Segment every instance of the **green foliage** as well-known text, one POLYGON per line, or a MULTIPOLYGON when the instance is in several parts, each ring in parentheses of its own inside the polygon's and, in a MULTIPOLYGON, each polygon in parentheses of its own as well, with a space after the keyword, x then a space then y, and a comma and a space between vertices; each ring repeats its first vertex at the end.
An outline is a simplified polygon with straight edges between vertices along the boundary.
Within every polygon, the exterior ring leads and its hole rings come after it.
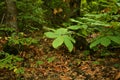
POLYGON ((16 1, 16 3, 18 11, 18 23, 19 21, 18 26, 21 31, 26 31, 37 30, 42 28, 41 24, 45 23, 44 22, 44 12, 45 12, 42 8, 41 6, 43 2, 41 1, 43 0, 33 0, 35 1, 31 0, 27 1, 29 0, 19 0, 21 1, 16 1))
POLYGON ((93 64, 96 65, 100 65, 100 62, 98 61, 94 61, 93 64))
POLYGON ((5 25, 1 25, 0 28, 0 36, 10 36, 11 34, 11 33, 15 32, 15 29, 14 28, 6 27, 5 25))
POLYGON ((40 65, 44 64, 44 62, 39 60, 39 61, 36 62, 36 65, 40 65))
MULTIPOLYGON (((49 38, 55 39, 54 40, 52 44, 54 48, 57 48, 63 44, 67 47, 70 52, 71 52, 73 48, 73 44, 75 43, 74 37, 75 39, 76 36, 85 38, 86 39, 90 36, 94 34, 100 34, 96 36, 94 36, 92 41, 88 41, 90 44, 90 48, 92 48, 92 49, 101 45, 105 47, 107 47, 114 43, 118 45, 120 44, 119 40, 120 38, 120 22, 119 24, 120 18, 120 5, 119 0, 81 0, 81 15, 82 13, 81 17, 77 17, 76 19, 71 19, 66 23, 63 24, 65 25, 60 24, 69 18, 67 17, 71 14, 70 11, 70 5, 68 1, 68 3, 63 1, 64 0, 51 0, 53 1, 45 0, 46 1, 40 0, 23 0, 19 1, 16 1, 16 3, 18 14, 18 19, 17 17, 18 22, 18 26, 20 30, 21 31, 25 31, 25 32, 33 30, 37 30, 41 28, 43 26, 49 25, 49 23, 53 25, 59 24, 61 26, 65 28, 61 28, 54 30, 54 29, 49 32, 46 32, 45 35, 49 38), (82 14, 83 13, 88 13, 86 14, 82 14)), ((30 37, 25 37, 23 33, 13 33, 8 39, 8 44, 11 45, 28 45, 28 46, 37 42, 36 40, 30 37)), ((6 28, 2 27, 4 28, 0 28, 1 31, 10 32, 14 32, 14 30, 9 28, 6 28)), ((2 10, 4 9, 4 4, 3 0, 2 0, 0 4, 0 7, 2 7, 1 11, 2 10)), ((3 15, 3 11, 2 14, 0 11, 0 15, 3 15)))
POLYGON ((90 23, 90 24, 87 25, 90 26, 93 32, 94 35, 96 33, 93 31, 98 31, 96 32, 100 34, 94 39, 93 40, 91 43, 90 48, 96 47, 98 45, 100 45, 98 44, 105 46, 103 47, 107 47, 111 44, 113 44, 113 42, 118 43, 116 44, 120 45, 120 40, 119 42, 120 38, 120 34, 119 36, 120 32, 119 33, 120 27, 119 25, 118 22, 119 15, 111 15, 108 13, 103 13, 105 14, 101 14, 91 15, 90 14, 84 15, 89 19, 86 19, 87 23, 91 22, 90 23), (90 19, 92 20, 89 20, 90 19))
POLYGON ((97 38, 91 43, 90 48, 96 47, 96 46, 100 44, 106 47, 107 47, 113 42, 114 42, 120 45, 120 36, 103 36, 98 38, 97 38))
POLYGON ((87 12, 92 13, 98 13, 102 12, 115 13, 117 12, 119 4, 119 0, 82 0, 81 5, 81 11, 84 13, 89 13, 87 12))
POLYGON ((15 68, 14 71, 16 74, 24 74, 24 68, 22 67, 18 68, 15 68))
POLYGON ((113 65, 114 67, 119 68, 120 68, 120 64, 118 63, 117 63, 113 65))
POLYGON ((12 55, 8 55, 10 54, 4 52, 0 52, 0 54, 1 58, 4 54, 5 57, 2 59, 0 59, 0 68, 3 69, 5 68, 10 70, 14 70, 14 72, 20 73, 17 71, 21 70, 21 69, 17 67, 17 62, 19 62, 23 60, 24 59, 17 56, 12 55))
POLYGON ((63 36, 59 36, 61 37, 56 38, 53 42, 52 44, 54 48, 56 48, 62 45, 64 41, 63 36))
POLYGON ((84 56, 88 56, 90 53, 90 51, 88 50, 86 50, 83 52, 84 56))
POLYGON ((5 6, 4 7, 5 3, 4 0, 0 0, 0 20, 2 20, 4 15, 3 16, 4 12, 5 6))
POLYGON ((92 35, 93 34, 100 34, 96 36, 95 35, 95 39, 94 37, 92 41, 93 42, 89 41, 91 44, 90 43, 90 48, 95 48, 96 46, 103 45, 105 47, 107 47, 112 44, 115 43, 119 45, 120 45, 120 31, 119 16, 120 18, 119 14, 113 15, 110 14, 112 13, 101 13, 99 14, 85 14, 84 17, 81 17, 76 19, 72 19, 69 21, 71 21, 67 28, 68 28, 75 31, 74 33, 76 33, 75 35, 77 34, 78 36, 82 36, 86 38, 92 35))
POLYGON ((75 41, 71 36, 72 32, 68 31, 68 29, 64 28, 60 28, 58 29, 50 32, 46 32, 45 35, 46 37, 50 38, 54 38, 54 40, 52 44, 54 48, 58 48, 60 46, 64 43, 66 47, 67 47, 70 52, 73 50, 73 43, 75 43, 75 41))
POLYGON ((10 35, 12 36, 6 37, 5 36, 5 40, 8 41, 4 44, 3 45, 3 51, 7 52, 7 53, 16 55, 21 51, 28 49, 30 45, 34 45, 38 43, 38 40, 31 37, 27 37, 27 35, 22 32, 17 33, 15 32, 10 35))
POLYGON ((54 61, 55 59, 54 55, 53 57, 51 57, 47 58, 48 63, 50 63, 54 61))
POLYGON ((99 35, 94 38, 92 42, 90 41, 88 41, 92 44, 90 44, 90 48, 93 48, 99 45, 104 45, 102 46, 107 47, 114 42, 118 44, 120 44, 119 38, 120 40, 119 30, 116 30, 116 26, 113 25, 117 25, 117 29, 119 29, 119 24, 114 24, 116 23, 118 23, 113 21, 110 23, 111 22, 107 22, 112 19, 114 18, 112 18, 108 20, 108 18, 105 22, 106 17, 104 16, 111 16, 108 14, 86 14, 84 17, 75 19, 70 19, 70 22, 63 25, 67 26, 67 28, 60 28, 56 30, 54 30, 51 32, 46 32, 45 35, 49 38, 55 38, 55 39, 52 44, 54 48, 58 48, 60 46, 64 43, 70 52, 72 51, 73 47, 73 43, 75 43, 75 41, 71 36, 71 35, 74 36, 72 35, 78 36, 82 36, 84 38, 88 38, 86 37, 93 35, 91 34, 95 34, 99 33, 99 35))
POLYGON ((13 28, 6 27, 2 27, 1 26, 0 31, 3 31, 7 33, 8 32, 14 32, 16 30, 13 28))
POLYGON ((27 37, 23 36, 26 35, 22 32, 18 32, 20 33, 14 33, 9 37, 8 41, 8 45, 27 45, 28 46, 32 44, 36 44, 38 41, 35 39, 31 37, 27 37))

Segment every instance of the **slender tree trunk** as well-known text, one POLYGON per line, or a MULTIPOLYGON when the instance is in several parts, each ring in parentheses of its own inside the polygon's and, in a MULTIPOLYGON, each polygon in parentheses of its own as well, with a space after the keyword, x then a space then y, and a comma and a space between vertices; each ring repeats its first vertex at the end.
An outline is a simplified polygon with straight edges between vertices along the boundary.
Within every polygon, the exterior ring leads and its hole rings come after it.
POLYGON ((14 0, 5 0, 6 4, 6 10, 7 8, 6 14, 7 12, 6 21, 7 27, 10 27, 15 29, 15 31, 18 31, 17 22, 17 15, 16 4, 14 0))

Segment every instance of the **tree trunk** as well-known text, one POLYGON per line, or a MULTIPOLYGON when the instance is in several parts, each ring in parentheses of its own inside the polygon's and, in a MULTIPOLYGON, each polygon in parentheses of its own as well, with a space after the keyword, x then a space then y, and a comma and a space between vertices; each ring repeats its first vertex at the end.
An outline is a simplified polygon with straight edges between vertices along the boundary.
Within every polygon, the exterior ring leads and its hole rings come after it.
POLYGON ((16 32, 17 30, 18 32, 17 21, 17 15, 16 4, 14 0, 5 0, 6 4, 6 9, 7 9, 6 13, 7 11, 6 21, 7 27, 14 28, 16 32))

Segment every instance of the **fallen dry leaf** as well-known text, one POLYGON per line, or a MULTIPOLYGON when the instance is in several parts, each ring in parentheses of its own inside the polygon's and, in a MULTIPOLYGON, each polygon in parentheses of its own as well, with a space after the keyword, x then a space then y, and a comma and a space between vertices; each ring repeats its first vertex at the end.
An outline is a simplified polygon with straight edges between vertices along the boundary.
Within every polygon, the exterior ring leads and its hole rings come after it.
POLYGON ((72 80, 72 78, 67 76, 60 76, 61 80, 72 80))
POLYGON ((115 80, 119 80, 120 78, 120 73, 119 71, 115 77, 115 80))

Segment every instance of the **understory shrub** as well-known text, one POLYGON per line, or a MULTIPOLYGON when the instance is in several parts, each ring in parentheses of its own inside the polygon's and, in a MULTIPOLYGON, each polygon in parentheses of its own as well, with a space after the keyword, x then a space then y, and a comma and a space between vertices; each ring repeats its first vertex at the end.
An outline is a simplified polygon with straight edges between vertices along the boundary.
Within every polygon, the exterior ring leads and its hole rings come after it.
POLYGON ((41 0, 33 0, 35 1, 31 0, 27 1, 29 0, 22 0, 20 1, 16 1, 17 8, 18 12, 18 26, 20 30, 20 31, 29 32, 34 31, 32 30, 37 30, 42 29, 42 24, 44 24, 44 14, 45 10, 42 9, 42 5, 43 1, 41 0))
MULTIPOLYGON (((61 45, 62 45, 62 44, 68 35, 73 38, 71 39, 70 37, 69 40, 71 40, 74 44, 75 42, 74 35, 75 36, 82 37, 86 39, 86 40, 89 39, 90 36, 95 35, 97 36, 90 37, 93 39, 89 40, 88 40, 91 49, 95 49, 101 45, 103 46, 103 48, 110 46, 112 44, 117 43, 115 44, 120 45, 120 25, 118 21, 119 19, 119 14, 117 15, 113 15, 113 16, 108 13, 104 13, 100 14, 87 14, 83 16, 85 17, 79 17, 75 19, 70 19, 70 22, 62 24, 66 27, 64 28, 60 28, 51 32, 48 32, 44 34, 49 38, 55 38, 55 39, 52 44, 54 48, 56 48, 61 45), (106 17, 107 18, 106 16, 110 17, 111 15, 111 19, 105 21, 106 17), (109 20, 113 20, 114 21, 109 21, 109 20), (116 20, 113 19, 115 18, 116 20), (63 36, 65 37, 60 37, 63 36), (74 41, 72 41, 73 39, 74 41), (99 35, 96 35, 97 34, 99 35)), ((68 44, 65 44, 69 50, 71 52, 73 48, 73 44, 72 46, 71 43, 66 43, 68 44), (71 50, 70 48, 71 45, 71 50)), ((79 43, 81 42, 83 41, 79 41, 79 43)), ((69 42, 71 41, 66 41, 69 42)))
POLYGON ((19 57, 20 56, 10 55, 9 53, 3 52, 1 50, 0 55, 0 59, 1 57, 0 62, 0 69, 5 69, 12 70, 16 73, 21 73, 19 74, 24 73, 24 70, 21 66, 20 68, 18 64, 17 66, 17 63, 22 61, 24 59, 19 57))

